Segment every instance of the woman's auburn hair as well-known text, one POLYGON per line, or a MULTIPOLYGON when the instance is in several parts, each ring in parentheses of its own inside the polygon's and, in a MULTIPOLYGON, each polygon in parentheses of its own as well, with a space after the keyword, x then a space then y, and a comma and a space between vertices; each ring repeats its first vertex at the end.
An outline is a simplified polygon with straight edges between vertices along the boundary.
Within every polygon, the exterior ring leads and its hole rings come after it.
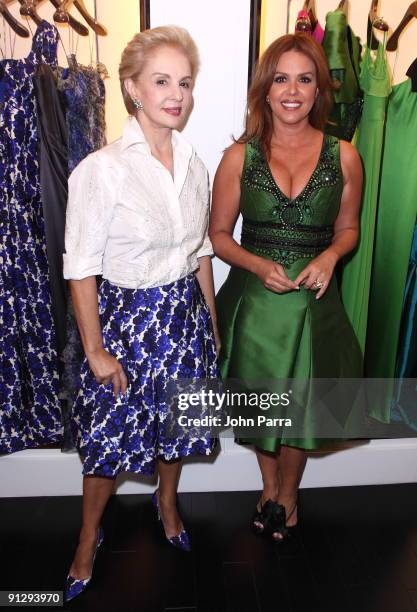
POLYGON ((311 59, 315 65, 316 70, 318 93, 315 103, 309 114, 309 123, 317 129, 323 130, 328 121, 333 102, 333 93, 334 87, 329 70, 327 59, 321 45, 316 42, 309 34, 298 32, 294 34, 284 35, 276 40, 265 50, 258 63, 252 83, 249 90, 246 117, 245 131, 237 141, 239 143, 246 143, 255 138, 267 152, 269 151, 273 128, 272 112, 266 98, 271 87, 276 73, 276 67, 281 56, 285 53, 292 50, 302 53, 311 59))

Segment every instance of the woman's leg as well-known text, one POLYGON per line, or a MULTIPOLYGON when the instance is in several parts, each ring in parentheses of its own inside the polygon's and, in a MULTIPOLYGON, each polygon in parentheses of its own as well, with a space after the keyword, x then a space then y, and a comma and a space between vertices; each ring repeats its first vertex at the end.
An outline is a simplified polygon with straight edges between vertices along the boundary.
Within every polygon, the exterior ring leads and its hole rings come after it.
POLYGON ((282 445, 280 455, 280 472, 281 478, 278 498, 278 502, 285 507, 287 517, 292 512, 287 522, 287 526, 294 526, 297 522, 297 508, 293 511, 296 504, 299 485, 303 474, 307 458, 306 453, 303 449, 295 448, 282 445))
POLYGON ((182 464, 180 459, 168 462, 160 459, 158 461, 159 484, 158 491, 158 499, 161 516, 165 531, 166 536, 170 538, 180 534, 182 527, 182 523, 176 507, 177 497, 177 488, 182 464))
MULTIPOLYGON (((278 497, 279 483, 279 457, 276 453, 268 452, 258 448, 255 448, 256 454, 262 477, 263 483, 263 490, 261 498, 256 506, 259 513, 261 510, 261 506, 268 500, 276 501, 278 497)), ((265 526, 260 522, 254 519, 254 524, 258 529, 262 530, 265 526)))
POLYGON ((263 485, 263 491, 261 501, 262 504, 269 499, 276 501, 278 496, 280 472, 280 458, 278 454, 262 450, 263 449, 256 448, 256 454, 262 477, 263 485))
POLYGON ((111 494, 112 494, 115 481, 114 479, 92 476, 84 476, 83 481, 83 520, 79 538, 79 542, 69 574, 76 579, 84 579, 91 576, 93 557, 97 541, 98 530, 105 507, 111 494))

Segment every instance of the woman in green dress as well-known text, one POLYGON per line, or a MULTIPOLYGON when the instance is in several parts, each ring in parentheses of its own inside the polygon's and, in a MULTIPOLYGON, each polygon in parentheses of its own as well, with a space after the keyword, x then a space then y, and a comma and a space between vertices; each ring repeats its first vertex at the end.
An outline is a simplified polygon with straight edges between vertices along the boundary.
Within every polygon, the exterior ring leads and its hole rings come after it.
MULTIPOLYGON (((337 262, 357 245, 362 184, 362 165, 358 154, 351 144, 323 132, 331 106, 332 84, 326 59, 321 47, 309 35, 298 33, 276 39, 261 57, 249 94, 245 133, 225 153, 217 171, 214 184, 210 234, 215 253, 232 267, 217 297, 218 320, 222 344, 220 359, 223 376, 243 380, 354 378, 361 376, 361 351, 340 299, 334 271, 337 262), (233 238, 233 231, 240 212, 243 218, 241 246, 233 238)), ((263 481, 263 493, 252 519, 256 533, 271 533, 273 540, 282 540, 297 523, 297 494, 306 461, 306 451, 319 449, 326 445, 316 429, 314 400, 308 399, 303 406, 303 437, 291 439, 284 436, 252 438, 243 442, 254 443, 263 481)))

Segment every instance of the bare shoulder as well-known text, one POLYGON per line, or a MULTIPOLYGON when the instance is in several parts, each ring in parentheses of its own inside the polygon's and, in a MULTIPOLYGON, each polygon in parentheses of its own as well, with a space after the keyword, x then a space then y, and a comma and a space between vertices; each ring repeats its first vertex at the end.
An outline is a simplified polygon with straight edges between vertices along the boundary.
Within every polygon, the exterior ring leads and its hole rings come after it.
POLYGON ((356 148, 349 142, 344 140, 340 140, 340 152, 341 160, 342 164, 353 165, 362 164, 361 159, 359 154, 356 148))
POLYGON ((234 143, 225 150, 220 164, 223 169, 226 168, 228 171, 241 173, 243 167, 245 156, 245 144, 241 143, 234 143))
POLYGON ((360 156, 356 148, 349 142, 344 140, 340 140, 340 159, 343 173, 345 177, 353 176, 362 175, 362 161, 360 156))

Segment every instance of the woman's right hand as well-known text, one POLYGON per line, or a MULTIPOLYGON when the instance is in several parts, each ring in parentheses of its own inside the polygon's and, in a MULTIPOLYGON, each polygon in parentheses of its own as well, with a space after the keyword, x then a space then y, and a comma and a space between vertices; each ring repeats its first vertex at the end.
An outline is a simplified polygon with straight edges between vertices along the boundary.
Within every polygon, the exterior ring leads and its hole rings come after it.
POLYGON ((127 389, 128 381, 121 364, 120 364, 118 360, 102 347, 86 354, 90 367, 95 377, 96 381, 100 384, 108 385, 109 383, 113 384, 114 395, 116 399, 120 392, 125 393, 127 389))
POLYGON ((255 269, 255 273, 266 288, 280 294, 295 290, 299 290, 299 287, 292 281, 288 278, 282 265, 268 259, 260 258, 259 262, 255 269))

